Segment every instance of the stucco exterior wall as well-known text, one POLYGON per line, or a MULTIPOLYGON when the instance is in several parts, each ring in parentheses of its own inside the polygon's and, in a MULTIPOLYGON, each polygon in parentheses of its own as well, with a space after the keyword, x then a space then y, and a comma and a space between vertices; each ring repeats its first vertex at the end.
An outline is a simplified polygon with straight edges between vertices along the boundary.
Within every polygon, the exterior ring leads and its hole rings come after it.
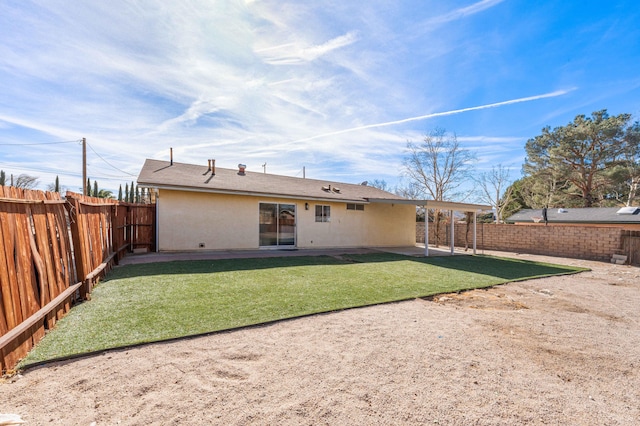
POLYGON ((415 244, 415 207, 410 205, 372 204, 365 205, 364 211, 346 210, 346 203, 319 202, 289 199, 263 198, 251 196, 217 194, 169 190, 160 190, 158 202, 158 247, 160 251, 178 251, 242 249, 259 249, 259 206, 260 202, 296 204, 296 247, 301 248, 403 246, 415 244), (315 222, 315 206, 318 204, 331 206, 331 222, 315 222), (309 209, 305 210, 305 203, 309 204, 309 209))

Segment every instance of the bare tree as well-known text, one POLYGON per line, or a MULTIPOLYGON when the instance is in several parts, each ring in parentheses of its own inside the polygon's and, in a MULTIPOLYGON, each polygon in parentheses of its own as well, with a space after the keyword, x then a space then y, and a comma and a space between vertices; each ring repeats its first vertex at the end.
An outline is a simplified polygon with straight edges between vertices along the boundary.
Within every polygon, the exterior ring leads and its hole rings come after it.
MULTIPOLYGON (((436 201, 451 201, 462 200, 468 197, 471 191, 461 191, 461 186, 470 180, 472 164, 475 160, 475 156, 468 150, 461 147, 455 134, 448 133, 443 129, 435 129, 426 136, 421 144, 415 144, 410 142, 407 144, 408 154, 403 163, 405 174, 422 194, 425 198, 429 197, 436 201)), ((437 210, 434 214, 436 245, 439 245, 441 213, 437 210)))
POLYGON ((436 129, 426 136, 421 144, 408 143, 407 147, 409 152, 403 163, 405 174, 422 189, 424 194, 437 201, 446 201, 463 200, 469 195, 469 191, 463 191, 459 190, 463 183, 469 180, 471 173, 471 167, 476 158, 470 151, 461 147, 455 134, 449 134, 443 129, 436 129))
POLYGON ((374 179, 374 180, 368 182, 368 186, 374 187, 385 191, 391 191, 391 189, 385 180, 374 179))
MULTIPOLYGON (((409 199, 419 199, 424 197, 424 191, 422 191, 417 183, 413 182, 408 183, 403 182, 397 186, 396 185, 395 194, 403 197, 409 199)), ((416 206, 416 221, 420 222, 424 221, 425 223, 429 220, 425 216, 425 210, 424 206, 416 206)))
POLYGON ((496 223, 502 223, 504 210, 511 200, 511 194, 514 188, 511 184, 509 168, 499 164, 492 167, 489 171, 479 174, 476 180, 478 191, 478 197, 481 202, 491 205, 496 213, 495 219, 496 223))
POLYGON ((31 189, 35 188, 38 184, 38 177, 32 176, 25 174, 21 174, 16 178, 14 186, 20 188, 27 189, 31 189))

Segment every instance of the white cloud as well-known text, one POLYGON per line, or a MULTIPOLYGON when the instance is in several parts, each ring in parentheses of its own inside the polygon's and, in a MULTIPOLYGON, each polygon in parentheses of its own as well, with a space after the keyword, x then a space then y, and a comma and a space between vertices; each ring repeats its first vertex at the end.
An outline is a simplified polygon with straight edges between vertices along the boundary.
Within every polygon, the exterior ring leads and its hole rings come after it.
POLYGON ((503 2, 505 0, 482 0, 469 6, 463 7, 442 15, 430 19, 425 22, 424 25, 429 26, 439 25, 467 17, 486 10, 503 2))
POLYGON ((356 42, 358 38, 355 32, 349 32, 345 34, 327 41, 319 45, 305 46, 300 46, 295 43, 288 43, 277 46, 258 49, 255 52, 261 54, 265 62, 272 65, 294 65, 315 60, 333 51, 350 45, 356 42))
POLYGON ((332 136, 359 131, 367 129, 397 125, 415 121, 420 121, 432 118, 453 115, 468 112, 504 106, 519 103, 554 97, 561 96, 575 89, 560 90, 544 94, 515 99, 483 105, 453 110, 433 113, 397 120, 365 125, 313 136, 295 141, 296 142, 302 142, 332 136))
MULTIPOLYGON (((50 140, 86 138, 103 157, 125 171, 137 173, 145 157, 167 158, 171 146, 177 161, 201 163, 209 158, 216 158, 220 167, 233 167, 243 160, 258 168, 266 161, 270 172, 297 173, 304 164, 314 172, 388 179, 397 174, 407 140, 418 140, 433 127, 444 125, 470 147, 517 146, 519 142, 503 135, 521 135, 523 131, 497 131, 501 119, 479 117, 499 108, 500 113, 539 103, 544 111, 570 111, 572 106, 558 107, 568 90, 552 92, 550 87, 571 87, 572 81, 546 81, 542 84, 503 82, 491 87, 482 77, 473 78, 479 63, 474 56, 465 56, 479 35, 462 30, 454 41, 438 24, 473 17, 500 4, 501 0, 484 0, 435 16, 433 10, 447 6, 437 2, 338 1, 312 2, 269 0, 237 2, 232 0, 175 2, 116 0, 107 3, 81 2, 71 7, 63 0, 40 3, 0 3, 0 121, 0 137, 50 140), (542 95, 521 98, 513 93, 538 93, 542 95)), ((70 147, 68 157, 44 150, 25 154, 37 158, 76 158, 75 147, 70 147)), ((91 166, 106 176, 110 168, 94 157, 91 166)), ((10 155, 26 155, 15 150, 10 155)))

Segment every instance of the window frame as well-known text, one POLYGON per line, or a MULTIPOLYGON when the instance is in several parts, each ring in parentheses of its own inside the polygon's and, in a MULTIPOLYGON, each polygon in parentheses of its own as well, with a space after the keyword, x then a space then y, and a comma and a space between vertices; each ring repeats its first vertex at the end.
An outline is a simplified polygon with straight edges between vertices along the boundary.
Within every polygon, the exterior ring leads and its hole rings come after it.
POLYGON ((326 223, 331 222, 331 206, 329 205, 316 204, 315 207, 315 222, 320 223, 326 223))

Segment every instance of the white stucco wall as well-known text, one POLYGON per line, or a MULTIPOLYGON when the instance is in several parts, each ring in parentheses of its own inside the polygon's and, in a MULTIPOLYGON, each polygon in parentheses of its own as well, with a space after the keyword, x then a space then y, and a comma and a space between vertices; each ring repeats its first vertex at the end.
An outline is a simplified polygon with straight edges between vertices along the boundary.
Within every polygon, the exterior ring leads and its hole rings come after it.
POLYGON ((363 211, 347 210, 345 203, 320 202, 286 199, 167 190, 160 190, 158 202, 158 246, 160 251, 176 251, 242 249, 259 249, 259 206, 260 202, 296 204, 297 248, 404 246, 415 244, 415 207, 410 205, 366 204, 363 211), (331 205, 331 222, 315 222, 315 204, 331 205), (305 203, 309 203, 309 209, 305 211, 305 203))

